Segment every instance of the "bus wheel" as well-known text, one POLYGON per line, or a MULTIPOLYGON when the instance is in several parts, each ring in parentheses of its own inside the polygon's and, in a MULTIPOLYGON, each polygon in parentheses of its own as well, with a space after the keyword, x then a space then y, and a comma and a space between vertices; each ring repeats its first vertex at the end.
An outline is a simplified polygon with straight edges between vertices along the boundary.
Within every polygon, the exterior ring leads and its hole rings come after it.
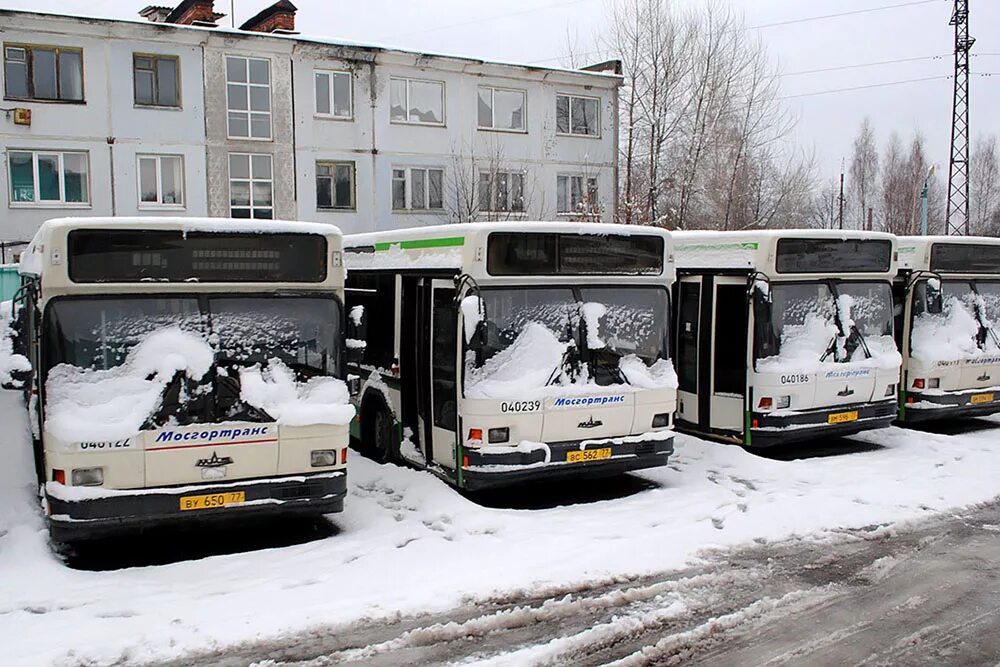
POLYGON ((395 427, 393 418, 385 407, 377 404, 372 410, 372 424, 370 445, 372 457, 380 463, 394 462, 396 445, 395 440, 395 427))

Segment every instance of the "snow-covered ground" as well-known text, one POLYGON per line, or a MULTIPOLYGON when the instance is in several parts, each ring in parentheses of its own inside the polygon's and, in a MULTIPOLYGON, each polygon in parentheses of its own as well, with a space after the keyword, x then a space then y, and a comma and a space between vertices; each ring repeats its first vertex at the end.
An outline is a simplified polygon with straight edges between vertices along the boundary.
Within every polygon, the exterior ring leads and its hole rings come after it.
POLYGON ((736 448, 678 436, 677 453, 667 468, 641 473, 656 486, 625 497, 547 509, 523 510, 487 508, 471 502, 429 474, 354 457, 349 468, 350 491, 344 513, 330 517, 339 529, 337 535, 304 544, 149 567, 103 572, 71 570, 51 551, 32 492, 27 428, 18 392, 0 392, 0 560, 0 633, 4 665, 138 663, 316 627, 412 612, 445 610, 470 598, 666 570, 689 564, 702 548, 823 533, 841 528, 912 519, 996 497, 1000 456, 996 429, 951 436, 892 429, 860 435, 855 440, 883 447, 844 455, 788 461, 760 458, 736 448))

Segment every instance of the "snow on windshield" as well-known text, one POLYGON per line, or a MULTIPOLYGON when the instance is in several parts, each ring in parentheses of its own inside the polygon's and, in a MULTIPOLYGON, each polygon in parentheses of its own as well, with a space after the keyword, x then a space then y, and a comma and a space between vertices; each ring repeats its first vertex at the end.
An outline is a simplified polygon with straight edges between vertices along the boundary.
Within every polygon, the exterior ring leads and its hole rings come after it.
POLYGON ((30 371, 31 367, 29 360, 21 354, 13 353, 13 342, 14 332, 11 326, 12 315, 13 311, 12 302, 3 300, 0 304, 0 384, 14 382, 11 374, 18 371, 25 372, 30 371))
POLYGON ((888 286, 880 283, 838 283, 836 298, 825 283, 773 284, 768 293, 756 292, 755 299, 772 299, 771 323, 760 323, 764 341, 758 333, 756 371, 761 372, 817 372, 834 364, 849 364, 856 367, 893 368, 901 365, 901 360, 892 333, 891 299, 888 286))
POLYGON ((932 313, 927 311, 927 283, 918 285, 914 297, 914 313, 910 341, 911 357, 926 363, 941 361, 957 361, 1000 352, 992 336, 986 335, 982 349, 977 341, 981 328, 976 315, 977 308, 984 318, 983 325, 990 327, 1000 313, 1000 294, 990 285, 979 285, 980 294, 976 294, 967 282, 947 281, 938 286, 942 291, 940 312, 932 313))
POLYGON ((130 350, 122 364, 101 371, 63 363, 50 369, 46 381, 46 407, 45 430, 60 440, 71 442, 91 440, 100 441, 124 439, 135 435, 159 406, 164 389, 178 371, 194 381, 200 380, 210 369, 215 354, 205 339, 174 325, 152 333, 130 350))
POLYGON ((281 424, 296 426, 319 424, 347 424, 354 418, 355 408, 349 404, 349 393, 346 385, 342 380, 331 377, 315 377, 303 383, 296 381, 294 372, 278 359, 271 359, 266 368, 256 366, 242 370, 240 376, 242 384, 241 397, 247 404, 264 410, 281 424))
POLYGON ((558 393, 607 390, 607 384, 594 382, 586 363, 581 364, 580 377, 570 377, 564 367, 573 342, 580 325, 585 324, 587 349, 610 356, 622 375, 613 386, 622 391, 621 379, 634 389, 677 388, 677 379, 666 351, 666 331, 669 306, 663 290, 623 288, 614 290, 589 288, 581 289, 585 302, 577 302, 569 288, 538 290, 486 290, 482 296, 486 313, 486 335, 482 364, 477 367, 475 351, 466 356, 465 395, 470 398, 514 398, 537 397, 558 393))

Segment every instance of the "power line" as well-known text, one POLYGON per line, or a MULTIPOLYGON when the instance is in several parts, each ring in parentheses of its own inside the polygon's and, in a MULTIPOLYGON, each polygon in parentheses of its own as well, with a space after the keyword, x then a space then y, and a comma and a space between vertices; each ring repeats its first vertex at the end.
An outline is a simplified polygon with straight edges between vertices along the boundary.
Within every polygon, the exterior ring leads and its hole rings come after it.
POLYGON ((784 77, 835 71, 863 68, 893 64, 942 59, 952 54, 944 54, 942 55, 926 56, 880 61, 865 63, 836 66, 791 72, 784 73, 780 73, 778 77, 784 77))
POLYGON ((941 2, 943 0, 913 0, 913 1, 869 8, 801 18, 758 25, 748 27, 748 29, 762 29, 802 23, 841 17, 864 14, 875 12, 941 2))
POLYGON ((805 93, 782 96, 776 99, 789 99, 816 96, 846 92, 866 89, 870 89, 895 86, 904 84, 936 80, 944 80, 951 79, 953 75, 939 75, 919 78, 865 85, 805 93))
POLYGON ((555 8, 578 4, 585 2, 590 2, 593 0, 567 0, 565 1, 519 11, 477 18, 466 21, 403 33, 396 34, 381 38, 379 41, 384 41, 448 29, 467 26, 489 21, 528 14, 555 8))

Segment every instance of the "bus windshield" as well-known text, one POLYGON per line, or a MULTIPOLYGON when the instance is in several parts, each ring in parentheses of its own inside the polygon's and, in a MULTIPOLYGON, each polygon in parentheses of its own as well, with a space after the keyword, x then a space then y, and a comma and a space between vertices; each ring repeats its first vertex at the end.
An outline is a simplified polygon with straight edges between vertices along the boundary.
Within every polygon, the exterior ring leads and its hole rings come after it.
POLYGON ((533 389, 560 382, 561 372, 577 355, 583 382, 592 381, 602 385, 625 384, 656 386, 666 380, 664 366, 669 367, 669 298, 666 290, 657 286, 626 286, 604 287, 587 286, 504 289, 483 289, 481 293, 485 315, 485 336, 480 354, 468 356, 471 372, 466 375, 466 390, 513 372, 511 388, 533 389))
POLYGON ((929 280, 922 280, 914 287, 912 308, 913 320, 911 331, 911 352, 912 356, 934 360, 950 360, 979 354, 983 352, 995 353, 1000 352, 1000 343, 997 336, 996 327, 1000 317, 1000 281, 972 280, 949 280, 939 281, 939 295, 935 295, 929 280), (939 304, 932 304, 939 296, 939 304))
POLYGON ((340 308, 336 299, 315 297, 281 297, 277 298, 220 296, 196 297, 143 297, 132 297, 59 299, 52 303, 47 313, 44 346, 47 352, 45 371, 61 364, 96 370, 108 370, 124 363, 130 351, 154 332, 170 327, 176 327, 205 339, 215 351, 217 362, 246 366, 266 363, 277 358, 302 376, 340 375, 340 308))
POLYGON ((766 291, 755 290, 755 367, 760 371, 797 370, 805 372, 818 363, 846 363, 874 357, 894 351, 891 292, 888 283, 867 282, 821 281, 801 283, 772 283, 766 291))

